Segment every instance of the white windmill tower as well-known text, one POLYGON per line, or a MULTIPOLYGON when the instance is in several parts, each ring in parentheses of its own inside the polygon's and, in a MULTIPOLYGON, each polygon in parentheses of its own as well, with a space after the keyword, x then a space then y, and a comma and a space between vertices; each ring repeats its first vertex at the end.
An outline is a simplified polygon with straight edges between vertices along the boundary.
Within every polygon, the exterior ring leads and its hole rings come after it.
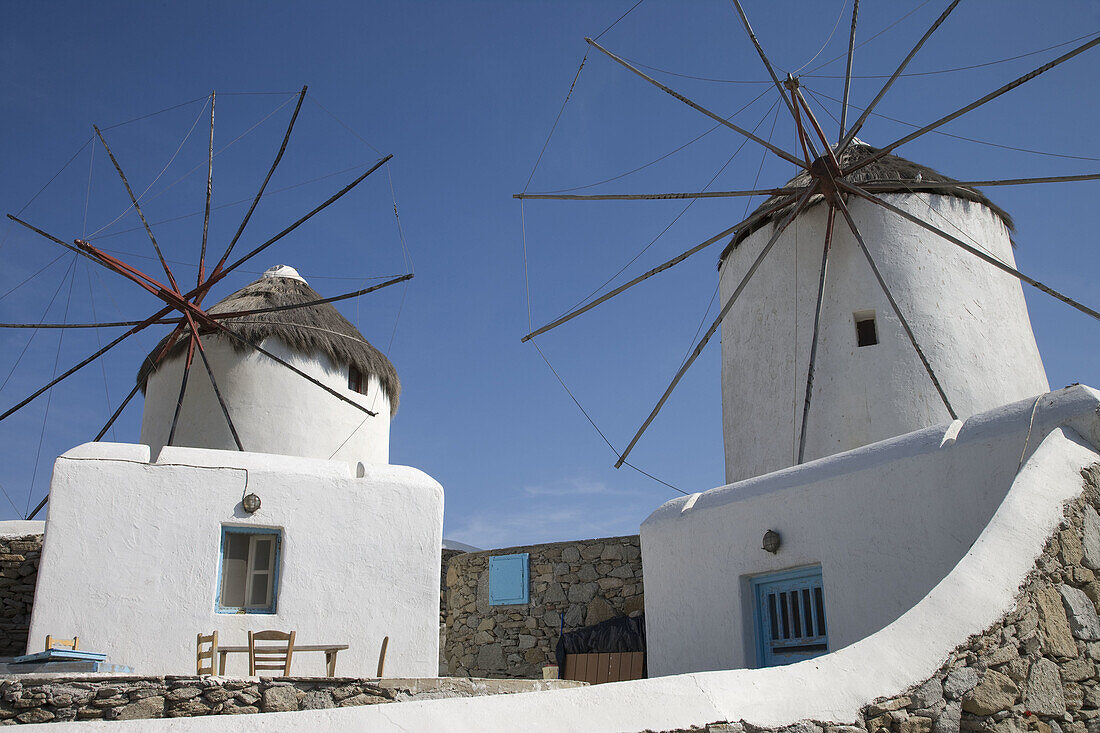
POLYGON ((723 327, 722 388, 727 482, 732 482, 969 415, 1049 390, 1019 283, 1027 283, 1100 321, 1100 313, 1016 270, 1013 256, 1010 217, 980 192, 978 187, 1095 180, 1096 174, 958 182, 891 152, 1100 44, 1097 36, 976 100, 878 149, 854 137, 917 53, 959 3, 949 4, 850 127, 846 124, 858 3, 854 4, 839 135, 834 145, 819 125, 794 76, 781 82, 757 39, 738 0, 732 2, 777 91, 796 124, 799 149, 793 154, 684 96, 591 39, 585 39, 597 51, 674 98, 799 168, 799 174, 782 187, 759 190, 639 194, 519 193, 517 199, 598 200, 689 199, 770 195, 770 199, 749 217, 524 336, 531 340, 719 242, 730 242, 720 258, 721 309, 624 451, 615 465, 620 467, 719 327, 723 327))
MULTIPOLYGON (((852 197, 846 203, 856 230, 837 220, 837 211, 816 194, 774 242, 777 225, 791 207, 773 209, 781 197, 775 196, 760 207, 763 217, 739 232, 722 255, 719 268, 721 297, 728 300, 768 243, 776 250, 760 264, 722 323, 722 390, 727 482, 731 483, 1041 394, 1049 389, 1018 280, 989 266, 914 223, 868 201, 852 197), (866 253, 853 231, 859 231, 866 253)), ((950 185, 952 181, 928 168, 888 154, 855 172, 847 181, 873 190, 886 202, 950 232, 965 232, 969 242, 1001 261, 1014 266, 1009 215, 972 188, 950 185)), ((843 169, 870 157, 876 150, 854 139, 837 161, 843 169)), ((806 172, 787 183, 787 188, 807 188, 813 177, 806 172)))
POLYGON ((237 341, 215 332, 206 335, 205 350, 215 379, 189 381, 182 390, 188 341, 182 339, 164 354, 164 340, 155 347, 141 367, 136 381, 146 391, 140 442, 149 446, 155 456, 164 445, 235 450, 241 442, 248 451, 357 462, 388 463, 390 418, 397 410, 401 381, 390 361, 364 338, 359 331, 307 284, 294 268, 282 265, 270 268, 261 278, 209 308, 210 315, 246 313, 235 317, 223 317, 221 322, 244 340, 237 341), (337 400, 280 363, 248 348, 247 342, 260 343, 287 363, 343 397, 337 400), (233 420, 223 419, 222 400, 233 420))

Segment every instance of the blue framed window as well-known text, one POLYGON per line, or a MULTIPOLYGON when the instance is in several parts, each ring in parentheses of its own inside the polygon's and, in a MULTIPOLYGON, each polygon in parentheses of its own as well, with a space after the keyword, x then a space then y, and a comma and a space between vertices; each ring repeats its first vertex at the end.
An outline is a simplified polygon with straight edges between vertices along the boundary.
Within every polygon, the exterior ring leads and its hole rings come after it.
POLYGON ((521 553, 509 555, 494 556, 489 558, 489 577, 490 605, 516 605, 527 604, 529 600, 528 561, 528 553, 521 553))
POLYGON ((754 600, 754 616, 759 667, 784 665, 822 655, 828 652, 828 639, 821 566, 814 566, 765 575, 752 579, 751 583, 754 600))
POLYGON ((281 541, 281 532, 277 529, 246 527, 223 526, 222 529, 216 609, 218 613, 275 613, 278 588, 281 541))

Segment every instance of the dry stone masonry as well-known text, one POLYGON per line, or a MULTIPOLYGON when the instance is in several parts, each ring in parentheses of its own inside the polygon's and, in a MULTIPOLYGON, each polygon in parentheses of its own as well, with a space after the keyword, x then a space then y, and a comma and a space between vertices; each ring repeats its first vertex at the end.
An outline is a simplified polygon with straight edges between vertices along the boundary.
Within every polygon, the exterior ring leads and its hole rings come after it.
POLYGON ((0 656, 16 656, 24 654, 27 649, 27 639, 43 536, 37 534, 17 537, 0 537, 0 656))
POLYGON ((430 699, 524 692, 583 685, 575 682, 557 681, 319 678, 294 677, 233 679, 224 677, 172 676, 160 677, 83 675, 70 677, 45 675, 10 678, 0 681, 0 725, 88 720, 121 720, 298 711, 430 699))
POLYGON ((500 678, 541 678, 543 665, 554 664, 554 650, 564 621, 565 632, 590 625, 621 615, 637 615, 643 611, 644 598, 639 537, 635 535, 465 553, 451 558, 447 566, 446 643, 444 649, 449 675, 500 678), (489 556, 529 553, 529 603, 525 605, 490 606, 489 601, 489 556))
MULTIPOLYGON (((1015 608, 996 624, 954 651, 935 676, 903 694, 865 706, 860 719, 846 724, 806 720, 779 730, 789 733, 1100 733, 1100 575, 1100 464, 1083 471, 1084 493, 1078 500, 1067 505, 1062 526, 1048 542, 1033 571, 1021 587, 1015 608)), ((714 723, 705 728, 714 733, 770 733, 773 729, 763 729, 743 721, 714 723)))

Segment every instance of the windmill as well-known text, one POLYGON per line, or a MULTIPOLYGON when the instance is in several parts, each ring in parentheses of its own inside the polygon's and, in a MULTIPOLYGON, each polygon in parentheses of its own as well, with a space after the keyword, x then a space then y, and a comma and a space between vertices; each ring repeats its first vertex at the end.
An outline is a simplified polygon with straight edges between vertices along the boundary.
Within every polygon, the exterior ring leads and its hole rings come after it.
MULTIPOLYGON (((907 285, 896 281, 877 244, 865 235, 867 211, 902 224, 972 265, 995 271, 1037 289, 1097 320, 1098 311, 1016 269, 1009 250, 992 253, 968 234, 933 217, 927 202, 934 196, 976 202, 995 217, 999 216, 977 188, 1097 180, 1097 174, 957 181, 896 157, 895 150, 990 102, 1100 44, 1095 35, 1043 65, 881 147, 872 147, 855 137, 919 51, 954 11, 959 2, 951 2, 903 59, 851 125, 848 117, 859 3, 853 4, 838 135, 827 134, 803 92, 804 88, 796 74, 781 79, 757 37, 740 2, 733 0, 732 7, 795 128, 796 140, 793 152, 709 109, 643 71, 641 65, 607 49, 596 39, 586 38, 591 49, 695 111, 796 167, 800 173, 785 186, 744 190, 646 194, 518 193, 518 200, 617 200, 702 199, 771 196, 750 216, 629 281, 584 303, 523 337, 527 342, 573 319, 638 284, 673 267, 718 242, 729 242, 721 258, 721 307, 625 449, 616 450, 616 467, 622 466, 719 327, 728 336, 738 334, 735 315, 752 311, 743 301, 760 295, 759 280, 784 249, 791 250, 789 230, 807 217, 817 217, 814 305, 790 357, 801 372, 799 383, 786 391, 796 405, 785 418, 793 428, 792 444, 778 459, 772 446, 761 449, 764 459, 731 452, 730 375, 723 375, 728 481, 744 478, 972 413, 967 391, 953 379, 952 367, 935 357, 946 349, 928 340, 928 330, 912 310, 907 285), (874 288, 890 321, 912 364, 922 374, 919 390, 934 396, 936 410, 922 408, 908 423, 874 429, 862 438, 822 445, 821 434, 836 428, 817 413, 823 400, 829 402, 831 384, 821 384, 823 350, 824 312, 830 307, 831 265, 846 246, 859 255, 863 293, 874 288), (921 209, 899 204, 898 192, 921 200, 921 209)), ((1024 358, 1026 377, 1002 392, 998 401, 975 400, 981 410, 1046 390, 1037 352, 1024 358)), ((763 441, 774 441, 769 422, 743 412, 740 437, 756 431, 763 441)), ((769 348, 774 342, 733 343, 737 338, 723 338, 724 373, 733 362, 725 351, 769 348)), ((1013 344, 1035 351, 1029 324, 1013 344)), ((850 335, 852 342, 859 338, 859 312, 855 312, 850 335)), ((1011 220, 1001 217, 1004 243, 1011 220)), ((984 318, 995 321, 998 313, 989 313, 984 318)), ((987 374, 992 383, 1000 374, 987 374)))
MULTIPOLYGON (((168 445, 173 442, 196 354, 217 400, 222 416, 238 450, 248 450, 248 435, 240 436, 233 423, 232 412, 218 385, 203 339, 214 335, 258 354, 325 392, 331 398, 350 405, 369 419, 377 414, 345 393, 326 384, 255 340, 228 326, 233 320, 281 311, 306 309, 360 297, 414 277, 411 272, 368 287, 328 297, 269 307, 241 310, 204 308, 203 301, 216 285, 356 188, 393 158, 392 154, 382 156, 342 188, 245 253, 232 258, 285 153, 308 90, 304 86, 296 95, 295 105, 278 150, 236 231, 216 261, 207 254, 213 184, 216 93, 200 98, 209 110, 209 135, 205 202, 196 280, 193 285, 177 278, 141 206, 144 193, 136 194, 101 128, 94 127, 94 139, 110 159, 130 202, 129 211, 136 213, 164 275, 152 276, 80 237, 69 241, 13 213, 7 218, 37 235, 118 276, 162 302, 162 308, 140 319, 110 322, 72 323, 0 323, 3 328, 51 329, 126 328, 123 333, 74 364, 0 413, 0 421, 7 419, 134 336, 153 326, 167 325, 172 327, 158 346, 159 352, 149 355, 154 364, 174 350, 184 349, 186 353, 176 406, 168 431, 168 445)), ((140 378, 93 439, 101 441, 143 385, 140 378)), ((48 502, 48 494, 27 517, 32 519, 48 502)))

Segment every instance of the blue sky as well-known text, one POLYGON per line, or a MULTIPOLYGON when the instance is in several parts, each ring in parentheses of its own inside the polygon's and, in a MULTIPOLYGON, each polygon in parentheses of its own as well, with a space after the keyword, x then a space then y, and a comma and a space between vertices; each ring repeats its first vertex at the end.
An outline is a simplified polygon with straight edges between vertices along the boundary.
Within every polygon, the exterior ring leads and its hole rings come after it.
MULTIPOLYGON (((215 149, 233 143, 216 158, 212 250, 225 246, 277 149, 299 86, 310 86, 289 150, 241 243, 249 249, 339 188, 386 152, 396 157, 357 190, 228 280, 214 295, 220 298, 276 262, 294 265, 323 296, 351 290, 406 270, 392 205, 394 196, 416 276, 406 291, 399 286, 339 306, 375 345, 388 350, 405 387, 392 430, 391 461, 420 467, 445 485, 448 537, 483 547, 635 532, 640 521, 676 491, 628 468, 613 470, 614 456, 531 345, 519 341, 529 327, 523 239, 533 324, 541 325, 584 298, 669 227, 616 281, 638 274, 743 218, 750 201, 725 199, 685 202, 527 202, 522 208, 510 195, 523 190, 586 49, 583 36, 597 36, 635 3, 626 2, 316 3, 5 3, 0 31, 0 111, 2 115, 0 204, 68 240, 83 235, 153 273, 152 250, 133 212, 112 223, 128 202, 105 154, 86 146, 94 122, 103 128, 195 99, 176 108, 105 132, 155 223, 159 239, 183 280, 195 277, 205 179, 204 95, 218 90, 215 149), (26 205, 78 149, 69 167, 26 205)), ((592 51, 529 186, 532 192, 585 186, 639 168, 703 134, 699 140, 643 169, 583 193, 697 190, 779 185, 792 175, 790 165, 747 143, 726 129, 706 133, 714 124, 592 51)), ((538 340, 554 368, 612 444, 622 449, 675 372, 712 302, 717 246, 538 340)), ((943 129, 956 137, 928 134, 897 152, 961 179, 1092 173, 1099 158, 1094 49, 943 129)), ((964 1, 918 56, 877 111, 912 124, 930 122, 1067 50, 1068 46, 964 71, 924 74, 1024 55, 1100 31, 1097 4, 964 1)), ((599 39, 610 50, 659 69, 658 78, 725 116, 746 106, 734 121, 792 150, 793 132, 729 3, 645 1, 599 39)), ((149 330, 59 387, 46 397, 1 424, 0 517, 17 517, 46 493, 53 457, 93 436, 130 387, 141 358, 164 332, 149 330)), ((0 321, 131 319, 157 310, 156 300, 108 273, 93 273, 52 244, 5 222, 0 228, 0 321), (9 295, 4 294, 43 267, 43 272, 9 295)), ((1096 182, 993 189, 988 194, 1016 217, 1019 268, 1097 307, 1096 182)), ((637 466, 686 492, 723 483, 717 338, 632 454, 637 466)), ((803 73, 803 85, 819 95, 839 95, 844 55, 851 2, 817 2, 745 2, 755 29, 777 68, 803 73)), ((1033 324, 1052 386, 1100 382, 1098 324, 1028 288, 1033 324)), ((0 332, 0 405, 7 407, 98 346, 95 332, 44 332, 0 332)), ((888 75, 947 3, 862 2, 855 74, 888 75)), ((893 141, 912 128, 874 117, 859 136, 873 145, 893 141)), ((117 423, 116 440, 137 439, 140 400, 117 423)), ((882 78, 856 78, 851 101, 862 105, 878 91, 882 78)))

